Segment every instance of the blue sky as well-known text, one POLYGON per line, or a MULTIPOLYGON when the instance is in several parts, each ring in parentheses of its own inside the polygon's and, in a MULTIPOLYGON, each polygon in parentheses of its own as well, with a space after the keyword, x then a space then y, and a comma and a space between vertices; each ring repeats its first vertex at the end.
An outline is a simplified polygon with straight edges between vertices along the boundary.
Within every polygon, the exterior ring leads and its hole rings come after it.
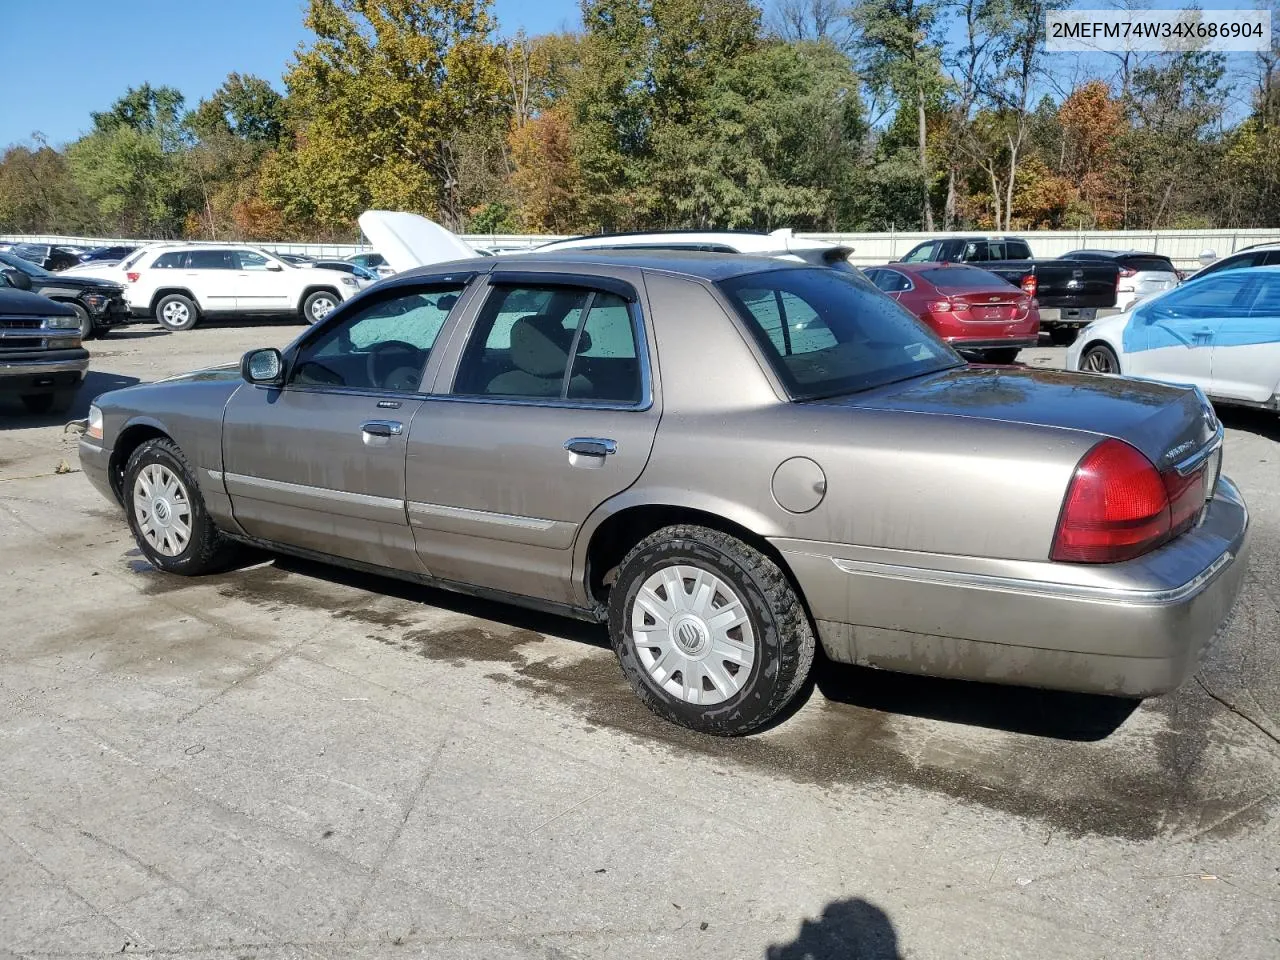
MULTIPOLYGON (((309 36, 303 26, 304 0, 1 0, 0 58, 9 91, 0 110, 0 147, 26 138, 38 130, 56 145, 74 139, 91 126, 89 112, 107 108, 127 87, 147 83, 178 87, 191 107, 218 87, 229 71, 258 74, 281 88, 281 77, 295 47, 309 36)), ((532 35, 579 23, 577 0, 494 0, 502 34, 514 33, 521 26, 532 35)))

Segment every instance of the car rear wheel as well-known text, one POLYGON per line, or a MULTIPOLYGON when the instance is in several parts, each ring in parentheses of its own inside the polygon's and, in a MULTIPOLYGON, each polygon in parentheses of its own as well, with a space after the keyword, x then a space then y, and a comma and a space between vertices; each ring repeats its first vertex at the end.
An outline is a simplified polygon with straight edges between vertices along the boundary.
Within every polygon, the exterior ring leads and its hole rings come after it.
POLYGON ((324 319, 339 303, 337 296, 327 291, 318 291, 311 294, 305 299, 302 310, 303 320, 308 323, 315 323, 324 319))
POLYGON ((984 351, 981 356, 984 362, 995 364, 1006 365, 1013 364, 1021 351, 1021 348, 1003 348, 999 349, 992 349, 984 351))
POLYGON ((158 323, 167 330, 177 332, 189 330, 196 325, 199 319, 199 312, 195 303, 187 297, 179 294, 171 294, 160 299, 156 305, 155 313, 158 323))
POLYGON ((817 646, 808 615, 784 573, 769 557, 726 533, 698 526, 684 525, 662 528, 636 545, 621 563, 609 600, 609 624, 612 643, 625 677, 640 698, 657 716, 705 733, 723 736, 746 735, 769 723, 793 702, 808 678, 817 646))
POLYGON ((193 576, 222 569, 236 551, 235 545, 220 534, 209 517, 191 467, 179 447, 168 439, 156 438, 143 443, 130 457, 125 470, 124 497, 129 524, 139 548, 153 566, 165 572, 193 576))
POLYGON ((76 390, 64 390, 48 393, 22 395, 21 400, 26 410, 32 414, 65 413, 72 407, 76 394, 76 390))
POLYGON ((1114 351, 1107 345, 1099 343, 1089 346, 1083 353, 1080 360, 1080 367, 1081 371, 1108 374, 1118 374, 1120 370, 1118 359, 1114 351))

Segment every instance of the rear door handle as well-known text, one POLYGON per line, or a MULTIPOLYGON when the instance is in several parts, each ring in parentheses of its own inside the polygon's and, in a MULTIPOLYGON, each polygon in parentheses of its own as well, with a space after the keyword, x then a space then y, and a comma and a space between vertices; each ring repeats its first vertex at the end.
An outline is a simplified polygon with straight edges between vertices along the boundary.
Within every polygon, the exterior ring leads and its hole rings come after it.
POLYGON ((617 453, 617 444, 615 440, 604 438, 587 438, 580 437, 567 440, 562 447, 571 454, 601 458, 617 453))

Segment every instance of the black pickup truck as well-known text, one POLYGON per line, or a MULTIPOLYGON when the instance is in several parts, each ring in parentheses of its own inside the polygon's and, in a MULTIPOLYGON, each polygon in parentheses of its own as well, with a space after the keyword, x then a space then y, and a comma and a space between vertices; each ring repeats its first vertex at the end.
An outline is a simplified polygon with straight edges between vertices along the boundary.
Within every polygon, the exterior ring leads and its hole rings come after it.
POLYGON ((37 294, 70 306, 80 321, 80 337, 85 340, 105 334, 109 328, 130 321, 130 311, 122 285, 86 276, 72 276, 52 272, 11 253, 0 252, 0 269, 8 279, 8 285, 37 294))
MULTIPOLYGON (((64 413, 70 408, 86 374, 90 360, 88 352, 81 346, 79 319, 70 306, 0 283, 0 396, 17 396, 31 414, 64 413)), ((1 276, 7 281, 9 271, 1 276)))
POLYGON ((1042 329, 1048 332, 1054 345, 1070 344, 1082 328, 1097 318, 1117 312, 1116 303, 1120 267, 1111 262, 1062 258, 1034 258, 1026 241, 1012 237, 949 237, 923 241, 901 258, 901 262, 963 262, 985 269, 1020 287, 1038 302, 1042 329))

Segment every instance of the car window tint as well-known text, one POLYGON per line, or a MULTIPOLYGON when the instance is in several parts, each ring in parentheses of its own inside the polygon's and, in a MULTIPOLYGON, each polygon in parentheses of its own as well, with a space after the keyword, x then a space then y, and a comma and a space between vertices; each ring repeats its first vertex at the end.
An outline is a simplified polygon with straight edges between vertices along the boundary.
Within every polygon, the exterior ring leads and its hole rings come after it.
MULTIPOLYGON (((1005 292, 1004 288, 1014 286, 993 273, 981 269, 953 266, 921 271, 920 277, 942 290, 989 290, 1005 292)), ((1006 291, 1012 293, 1013 289, 1006 291)))
POLYGON ((962 252, 960 259, 966 262, 979 262, 988 260, 987 249, 987 243, 984 241, 966 243, 962 252))
POLYGON ((145 256, 147 252, 145 249, 136 251, 132 254, 120 264, 121 269, 127 268, 132 266, 145 256))
POLYGON ((400 293, 373 301, 356 310, 303 346, 295 362, 291 383, 301 385, 417 392, 431 350, 444 323, 465 287, 459 283, 400 293))
MULTIPOLYGON (((186 253, 172 251, 163 254, 156 258, 151 267, 155 269, 177 269, 182 268, 186 257, 186 253)), ((126 262, 123 266, 129 266, 130 262, 126 262)))
POLYGON ((1265 265, 1269 266, 1276 265, 1280 265, 1280 249, 1265 251, 1258 265, 1265 265))
POLYGON ((229 250, 195 250, 189 252, 186 267, 190 269, 221 269, 230 270, 235 269, 233 253, 229 250))
POLYGON ((1151 315, 1159 317, 1209 318, 1245 315, 1255 282, 1252 272, 1243 271, 1229 271, 1222 274, 1202 279, 1179 288, 1151 302, 1151 315))
POLYGON ((1280 322, 1280 274, 1269 274, 1259 279, 1260 283, 1249 311, 1250 317, 1263 317, 1274 318, 1280 322))
POLYGON ((244 270, 266 270, 269 260, 265 257, 251 251, 245 250, 235 251, 239 264, 239 269, 244 270))
POLYGON ((594 400, 624 403, 638 403, 642 397, 641 371, 632 315, 627 303, 615 294, 596 292, 582 326, 565 394, 568 399, 594 400))
POLYGON ((1024 241, 1018 240, 1010 240, 1005 242, 1004 259, 1012 260, 1031 259, 1032 256, 1029 245, 1024 241))
POLYGON ((525 398, 564 398, 566 375, 575 334, 584 310, 592 296, 591 291, 579 288, 499 286, 492 289, 477 321, 461 359, 453 390, 456 395, 525 398))
POLYGON ((1005 260, 1006 256, 1005 251, 1006 249, 1004 241, 991 241, 986 245, 987 249, 987 254, 986 259, 993 261, 998 261, 1005 260))
POLYGON ((897 303, 841 273, 818 268, 773 271, 737 277, 720 283, 787 389, 797 399, 851 392, 957 365, 962 362, 937 336, 897 303))

